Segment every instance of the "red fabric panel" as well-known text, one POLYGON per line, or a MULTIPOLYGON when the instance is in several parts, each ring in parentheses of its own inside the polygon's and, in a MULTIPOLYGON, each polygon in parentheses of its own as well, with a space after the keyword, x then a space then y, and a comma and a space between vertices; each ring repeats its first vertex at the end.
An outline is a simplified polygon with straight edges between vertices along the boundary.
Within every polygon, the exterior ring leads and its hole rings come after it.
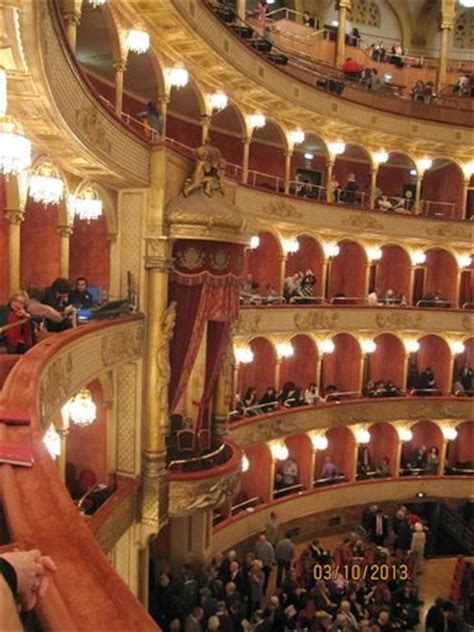
POLYGON ((313 482, 313 473, 312 468, 313 462, 312 457, 313 449, 311 441, 307 434, 300 435, 293 435, 287 438, 285 441, 289 451, 289 455, 297 462, 299 470, 299 482, 303 485, 304 489, 311 489, 313 482))
POLYGON ((283 358, 281 362, 280 375, 280 388, 286 381, 293 381, 298 386, 304 389, 312 382, 315 382, 316 376, 316 366, 317 354, 314 342, 308 337, 304 335, 298 335, 292 338, 291 343, 294 349, 294 355, 289 358, 283 358))
POLYGON ((221 151, 224 159, 230 163, 242 166, 243 154, 243 144, 242 139, 211 129, 210 136, 211 144, 218 147, 221 151))
POLYGON ((372 459, 372 463, 374 467, 378 466, 384 457, 389 457, 391 475, 395 471, 398 446, 398 436, 394 427, 387 423, 376 423, 371 426, 369 430, 371 438, 369 445, 370 455, 372 459))
POLYGON ((450 352, 447 343, 436 335, 426 335, 419 339, 420 348, 417 354, 417 366, 420 373, 427 367, 431 367, 434 373, 436 383, 438 388, 448 390, 451 380, 449 373, 449 368, 450 352))
POLYGON ((325 433, 328 440, 328 448, 323 451, 317 451, 315 461, 315 478, 320 478, 322 469, 323 468, 326 456, 330 456, 340 472, 344 473, 349 480, 353 476, 355 469, 355 440, 350 429, 340 426, 335 428, 331 428, 325 433))
POLYGON ((340 391, 354 391, 359 389, 360 360, 361 354, 359 346, 356 340, 348 334, 338 334, 333 339, 335 346, 334 352, 325 356, 323 360, 323 388, 332 383, 337 385, 340 391))
POLYGON ((6 205, 6 191, 5 187, 4 176, 0 176, 0 304, 7 304, 9 293, 8 280, 9 258, 8 253, 9 235, 9 225, 4 216, 4 212, 6 205))
POLYGON ((414 178, 410 174, 410 168, 403 168, 386 165, 380 165, 377 177, 377 185, 382 190, 384 194, 391 196, 402 196, 404 184, 406 185, 414 183, 414 178))
POLYGON ((432 200, 444 202, 455 202, 455 217, 462 218, 463 177, 459 168, 454 163, 449 163, 442 167, 437 169, 431 169, 425 173, 422 184, 422 198, 426 200, 432 200))
POLYGON ((270 451, 266 443, 251 446, 246 450, 246 454, 249 460, 249 467, 248 471, 242 474, 241 483, 241 490, 246 495, 247 499, 258 497, 264 502, 270 501, 271 488, 272 486, 270 480, 272 469, 272 463, 270 451))
POLYGON ((468 303, 473 303, 474 299, 473 286, 473 277, 474 269, 472 265, 471 268, 466 270, 462 271, 461 277, 460 290, 459 305, 461 308, 463 304, 468 303))
POLYGON ((110 277, 109 256, 110 245, 107 236, 107 223, 105 217, 103 217, 89 223, 76 219, 74 225, 74 230, 70 240, 70 278, 72 282, 79 276, 84 276, 88 279, 89 285, 99 287, 108 291, 110 277))
POLYGON ((249 165, 249 169, 277 176, 284 179, 285 165, 285 156, 282 148, 280 148, 255 141, 250 144, 249 165))
POLYGON ((221 321, 209 321, 207 331, 205 383, 201 400, 199 418, 197 425, 198 429, 209 427, 209 417, 207 413, 211 396, 213 391, 223 353, 229 341, 229 323, 221 321))
POLYGON ((375 352, 368 357, 368 380, 376 380, 393 381, 396 386, 403 388, 403 375, 405 359, 405 350, 403 344, 396 336, 389 334, 383 334, 375 338, 377 348, 375 352))
POLYGON ((21 226, 20 237, 20 273, 21 287, 25 288, 32 284, 46 287, 50 285, 53 280, 59 276, 59 235, 57 231, 58 221, 57 208, 53 206, 45 207, 29 200, 26 209, 25 218, 21 226))
POLYGON ((340 250, 339 255, 332 260, 331 267, 329 289, 329 297, 333 296, 337 293, 342 293, 349 297, 360 297, 364 296, 365 292, 366 256, 361 246, 355 242, 347 241, 339 242, 340 250))
POLYGON ((254 360, 251 364, 241 365, 239 368, 239 379, 238 390, 243 396, 249 387, 255 387, 257 392, 257 397, 260 398, 269 387, 278 387, 275 383, 275 357, 273 349, 269 341, 263 338, 256 338, 251 341, 250 346, 254 354, 254 360))
POLYGON ((445 250, 439 249, 433 249, 426 252, 426 261, 425 265, 426 269, 426 292, 431 292, 435 290, 440 290, 443 296, 451 302, 456 303, 458 298, 455 294, 455 290, 457 273, 457 264, 453 256, 445 250))
POLYGON ((354 162, 341 158, 337 158, 334 165, 334 174, 341 187, 344 187, 350 174, 355 174, 355 180, 359 187, 359 192, 364 192, 368 193, 370 190, 371 175, 369 163, 354 162))
POLYGON ((167 114, 166 129, 166 135, 186 145, 193 147, 199 147, 202 143, 202 128, 198 123, 194 124, 175 117, 169 113, 167 114))
POLYGON ((245 274, 251 274, 253 280, 259 283, 261 288, 265 288, 269 284, 273 286, 279 293, 280 289, 280 261, 281 253, 280 248, 275 238, 271 233, 264 232, 259 234, 260 240, 260 246, 254 250, 248 249, 245 252, 245 257, 244 270, 245 274))
POLYGON ((413 435, 413 439, 409 442, 403 443, 402 454, 404 458, 410 457, 420 446, 425 445, 429 450, 432 445, 436 446, 441 454, 441 450, 443 442, 442 433, 438 426, 434 423, 430 421, 421 421, 414 424, 411 428, 413 435))
POLYGON ((470 422, 465 422, 457 426, 458 436, 455 441, 450 444, 448 452, 449 456, 448 463, 451 466, 455 465, 455 461, 470 462, 474 468, 474 422, 470 422))

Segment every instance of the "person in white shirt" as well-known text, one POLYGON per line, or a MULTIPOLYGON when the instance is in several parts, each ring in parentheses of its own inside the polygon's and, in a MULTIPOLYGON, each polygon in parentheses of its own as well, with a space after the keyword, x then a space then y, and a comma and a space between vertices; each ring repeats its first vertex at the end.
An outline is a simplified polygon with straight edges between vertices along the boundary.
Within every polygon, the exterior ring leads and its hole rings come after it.
POLYGON ((316 404, 319 399, 319 390, 315 383, 310 383, 304 393, 304 399, 307 404, 312 405, 316 404))
POLYGON ((371 306, 376 306, 380 305, 379 299, 378 296, 378 291, 375 289, 373 289, 369 292, 368 297, 368 305, 371 306))

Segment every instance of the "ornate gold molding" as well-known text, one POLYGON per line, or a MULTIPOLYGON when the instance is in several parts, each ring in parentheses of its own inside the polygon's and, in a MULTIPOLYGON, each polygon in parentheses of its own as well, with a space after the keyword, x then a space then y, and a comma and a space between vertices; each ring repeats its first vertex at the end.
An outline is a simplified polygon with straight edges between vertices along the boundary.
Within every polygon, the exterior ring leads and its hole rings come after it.
POLYGON ((191 513, 220 506, 228 499, 235 495, 239 484, 241 472, 239 467, 238 470, 219 477, 195 481, 195 482, 189 480, 171 481, 169 486, 170 496, 169 513, 172 517, 188 515, 191 513))

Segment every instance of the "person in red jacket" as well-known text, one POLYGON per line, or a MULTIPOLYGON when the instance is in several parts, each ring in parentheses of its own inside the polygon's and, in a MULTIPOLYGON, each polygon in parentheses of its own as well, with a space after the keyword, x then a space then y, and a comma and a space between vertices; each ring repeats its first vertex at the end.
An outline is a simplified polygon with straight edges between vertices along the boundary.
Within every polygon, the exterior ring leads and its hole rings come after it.
POLYGON ((355 60, 351 58, 347 58, 342 67, 342 69, 346 77, 352 79, 359 79, 361 74, 362 68, 360 64, 355 60))

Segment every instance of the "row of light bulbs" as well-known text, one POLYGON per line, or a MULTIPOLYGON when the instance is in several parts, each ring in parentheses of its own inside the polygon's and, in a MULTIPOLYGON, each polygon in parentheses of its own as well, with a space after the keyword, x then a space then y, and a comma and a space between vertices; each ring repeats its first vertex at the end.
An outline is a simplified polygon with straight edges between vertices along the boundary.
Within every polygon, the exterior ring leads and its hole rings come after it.
MULTIPOLYGON (((248 346, 236 346, 234 349, 234 357, 236 364, 249 364, 253 363, 255 356, 253 350, 248 346)), ((294 348, 290 341, 280 342, 275 345, 276 353, 278 359, 291 358, 294 354, 294 348)), ((317 340, 318 351, 321 356, 331 354, 335 351, 335 344, 331 339, 317 340)), ((377 350, 377 346, 376 342, 370 339, 363 339, 359 342, 362 353, 372 355, 377 350)), ((406 352, 411 354, 419 352, 420 344, 417 340, 411 339, 405 339, 403 342, 406 352)), ((460 341, 449 341, 449 347, 452 355, 459 355, 465 352, 465 345, 460 341)))

